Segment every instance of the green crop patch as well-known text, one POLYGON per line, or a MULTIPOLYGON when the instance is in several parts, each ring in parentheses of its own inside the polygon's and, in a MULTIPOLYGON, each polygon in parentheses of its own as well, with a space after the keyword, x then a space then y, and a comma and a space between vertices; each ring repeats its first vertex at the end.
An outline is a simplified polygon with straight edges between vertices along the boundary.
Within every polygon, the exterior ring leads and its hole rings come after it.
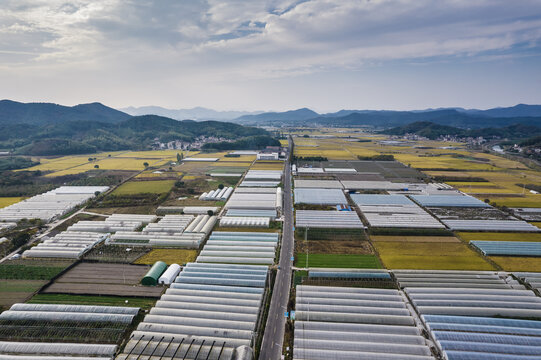
POLYGON ((53 278, 65 269, 65 267, 49 266, 39 266, 17 265, 8 264, 4 265, 0 265, 0 279, 9 279, 32 280, 48 280, 53 278))
POLYGON ((155 194, 161 194, 169 192, 172 188, 175 182, 174 180, 163 180, 159 181, 130 181, 123 184, 115 190, 112 194, 115 195, 128 195, 144 193, 155 194))

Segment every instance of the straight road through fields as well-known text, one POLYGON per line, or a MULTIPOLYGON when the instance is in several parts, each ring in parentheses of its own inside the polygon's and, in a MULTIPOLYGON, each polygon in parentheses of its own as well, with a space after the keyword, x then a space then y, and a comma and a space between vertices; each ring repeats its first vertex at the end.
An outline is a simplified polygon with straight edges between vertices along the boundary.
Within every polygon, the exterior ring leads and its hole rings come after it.
POLYGON ((291 168, 290 161, 292 150, 292 139, 290 136, 289 141, 288 161, 285 163, 284 180, 283 223, 282 242, 279 263, 269 310, 267 321, 264 332, 259 359, 264 360, 276 360, 281 358, 286 319, 285 316, 289 299, 293 260, 292 262, 294 240, 293 233, 293 211, 291 185, 291 168))

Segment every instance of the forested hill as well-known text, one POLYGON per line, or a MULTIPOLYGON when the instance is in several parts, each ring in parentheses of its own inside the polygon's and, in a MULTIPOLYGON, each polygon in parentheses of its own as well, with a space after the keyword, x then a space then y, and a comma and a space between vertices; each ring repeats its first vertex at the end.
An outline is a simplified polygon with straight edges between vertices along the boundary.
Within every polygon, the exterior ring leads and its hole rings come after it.
POLYGON ((85 121, 97 121, 107 123, 117 123, 130 118, 130 115, 99 103, 82 104, 71 107, 50 103, 22 103, 9 100, 0 100, 0 125, 17 124, 22 124, 43 125, 60 123, 68 121, 72 122, 85 121))
POLYGON ((204 136, 212 136, 235 140, 249 137, 269 135, 265 130, 227 122, 211 121, 196 122, 191 120, 179 121, 168 118, 152 115, 132 117, 117 123, 110 123, 94 121, 69 121, 44 125, 15 124, 7 125, 0 124, 0 149, 8 149, 20 154, 33 155, 60 155, 90 153, 99 151, 136 150, 145 150, 150 148, 155 139, 164 142, 176 140, 190 141, 197 137, 204 136))
POLYGON ((385 130, 382 133, 390 135, 398 135, 413 134, 431 139, 435 139, 439 137, 448 135, 462 137, 477 137, 481 136, 487 138, 492 137, 516 139, 527 138, 537 134, 541 134, 541 128, 537 126, 520 124, 514 124, 509 126, 497 128, 465 129, 449 126, 437 124, 432 122, 416 122, 410 124, 385 130))

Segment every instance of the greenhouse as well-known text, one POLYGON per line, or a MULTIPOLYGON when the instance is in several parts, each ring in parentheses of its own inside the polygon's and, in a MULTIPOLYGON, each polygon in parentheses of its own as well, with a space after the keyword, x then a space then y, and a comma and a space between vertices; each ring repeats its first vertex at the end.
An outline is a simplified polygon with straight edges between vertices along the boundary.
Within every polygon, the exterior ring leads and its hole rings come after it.
POLYGON ((450 195, 412 195, 411 198, 415 201, 422 206, 427 207, 491 207, 490 205, 474 197, 467 195, 458 196, 450 195))
POLYGON ((77 259, 96 245, 107 239, 109 234, 105 234, 94 232, 64 231, 51 238, 43 237, 44 241, 24 252, 23 253, 23 257, 41 257, 77 259))
POLYGON ((383 289, 326 287, 298 285, 296 299, 294 346, 293 353, 295 359, 414 359, 433 359, 426 341, 415 324, 403 298, 397 290, 383 289))
POLYGON ((68 213, 77 206, 94 197, 96 192, 101 193, 108 190, 109 186, 63 186, 42 194, 34 196, 30 198, 0 209, 0 222, 16 222, 22 219, 32 219, 37 218, 49 222, 59 217, 68 213))
POLYGON ((524 256, 541 257, 541 242, 530 242, 508 241, 471 241, 470 244, 481 251, 484 255, 491 256, 524 256))
POLYGON ((140 356, 145 358, 155 351, 159 351, 159 356, 176 359, 177 350, 184 351, 179 359, 186 358, 187 352, 191 353, 192 349, 196 349, 193 360, 203 353, 204 358, 215 359, 230 359, 236 348, 240 346, 253 346, 254 336, 262 305, 268 268, 265 266, 188 263, 177 278, 134 332, 123 352, 117 359, 134 359, 140 356), (183 338, 190 342, 185 344, 183 338))
POLYGON ((296 210, 296 226, 300 228, 348 228, 361 229, 365 228, 356 212, 354 211, 329 211, 307 210, 296 210))
POLYGON ((276 247, 278 243, 278 233, 265 233, 259 232, 255 233, 243 232, 213 232, 197 258, 196 263, 212 263, 235 264, 250 264, 273 265, 276 254, 276 247))
POLYGON ((268 228, 270 223, 269 217, 249 217, 229 216, 230 215, 220 218, 220 226, 225 227, 264 227, 268 228))
POLYGON ((302 204, 325 205, 330 205, 347 204, 347 200, 342 190, 338 189, 306 188, 294 188, 294 196, 295 204, 302 204))
POLYGON ((533 225, 521 220, 441 220, 450 230, 475 231, 497 231, 520 232, 540 232, 541 229, 533 225))
POLYGON ((353 201, 357 204, 359 208, 371 227, 404 228, 445 228, 442 224, 423 209, 410 200, 404 195, 357 194, 351 195, 353 201))
POLYGON ((173 215, 170 214, 166 215, 156 223, 151 223, 141 230, 144 233, 156 233, 177 234, 181 234, 186 228, 194 219, 194 215, 173 215))
POLYGON ((334 180, 303 180, 298 179, 294 180, 295 188, 315 188, 336 189, 343 189, 343 187, 340 181, 334 180))
POLYGON ((161 261, 157 261, 150 269, 141 281, 142 285, 150 286, 154 286, 158 285, 158 282, 161 275, 165 272, 167 268, 167 264, 166 263, 161 261))
POLYGON ((158 282, 160 284, 170 285, 170 284, 174 282, 175 278, 177 277, 181 270, 181 268, 179 264, 171 264, 163 274, 159 277, 158 282))
POLYGON ((223 201, 227 200, 234 190, 233 187, 223 187, 225 188, 213 190, 208 192, 206 192, 199 196, 199 200, 212 201, 223 201))

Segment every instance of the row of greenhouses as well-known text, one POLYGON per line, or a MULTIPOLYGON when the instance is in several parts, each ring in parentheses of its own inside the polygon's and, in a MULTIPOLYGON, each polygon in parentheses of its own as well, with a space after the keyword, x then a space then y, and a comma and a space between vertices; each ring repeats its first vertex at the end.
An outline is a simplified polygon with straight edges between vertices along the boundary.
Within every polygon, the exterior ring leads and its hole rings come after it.
POLYGON ((512 277, 505 273, 490 272, 430 271, 394 272, 397 279, 424 323, 443 358, 448 360, 469 359, 532 359, 541 357, 541 299, 532 291, 527 289, 512 277))
POLYGON ((219 263, 242 264, 250 264, 273 265, 276 254, 276 249, 279 239, 279 233, 249 232, 230 232, 214 231, 207 241, 196 261, 199 263, 219 263))
POLYGON ((268 228, 270 224, 270 217, 263 217, 241 216, 228 216, 221 217, 220 222, 220 226, 223 227, 263 227, 268 228))
POLYGON ((153 359, 230 359, 240 351, 252 353, 264 297, 268 268, 264 266, 219 264, 188 263, 171 286, 160 299, 132 334, 122 354, 118 355, 116 360, 153 359))
POLYGON ((259 191, 259 188, 245 188, 240 192, 241 187, 234 192, 225 205, 226 210, 260 210, 275 211, 282 207, 282 193, 281 188, 271 188, 272 191, 267 191, 263 192, 259 191))
POLYGON ((0 359, 21 360, 47 360, 58 359, 69 360, 102 359, 112 360, 117 351, 118 345, 125 336, 128 328, 133 322, 139 312, 139 308, 131 307, 47 304, 27 304, 19 303, 13 305, 10 309, 0 314, 0 359))
POLYGON ((347 228, 360 229, 365 228, 359 217, 355 211, 331 211, 309 210, 298 210, 295 212, 296 216, 296 226, 300 228, 347 228))
POLYGON ((143 233, 158 233, 179 234, 183 232, 189 225, 194 219, 194 215, 177 215, 167 214, 156 223, 151 223, 144 227, 142 230, 143 233))
POLYGON ((210 201, 226 201, 233 192, 234 188, 232 187, 222 187, 224 188, 213 190, 208 192, 204 192, 203 194, 199 196, 199 200, 210 201))
POLYGON ((531 242, 509 241, 471 241, 470 244, 481 251, 484 255, 493 256, 522 256, 541 257, 541 242, 531 242))
POLYGON ((331 360, 376 359, 434 359, 427 342, 406 304, 405 300, 398 290, 385 289, 297 285, 296 290, 295 321, 293 359, 331 360))
POLYGON ((62 258, 77 259, 96 245, 107 239, 110 234, 105 234, 93 232, 67 231, 64 231, 51 238, 44 237, 44 240, 37 245, 23 252, 23 257, 40 258, 62 258))
POLYGON ((110 188, 106 186, 63 186, 42 194, 37 195, 1 209, 0 210, 0 222, 15 222, 24 219, 32 219, 36 218, 48 222, 68 213, 77 206, 82 204, 94 197, 96 193, 102 193, 110 188))
POLYGON ((120 231, 134 231, 144 225, 154 221, 158 218, 153 215, 125 214, 114 214, 109 216, 103 221, 80 221, 68 227, 68 231, 98 232, 105 233, 112 233, 120 231))
POLYGON ((368 222, 371 227, 419 228, 445 228, 440 222, 404 195, 357 194, 352 194, 351 198, 357 205, 368 222))

